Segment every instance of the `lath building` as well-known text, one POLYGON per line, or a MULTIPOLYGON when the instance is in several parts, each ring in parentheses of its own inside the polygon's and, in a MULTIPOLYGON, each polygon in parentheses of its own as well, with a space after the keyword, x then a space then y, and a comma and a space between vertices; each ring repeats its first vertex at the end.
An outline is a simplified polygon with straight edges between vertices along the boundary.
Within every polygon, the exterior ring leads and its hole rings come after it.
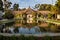
POLYGON ((47 18, 48 18, 48 13, 49 15, 50 11, 36 11, 32 9, 29 7, 28 9, 15 11, 13 13, 15 17, 13 18, 16 19, 15 24, 15 26, 19 26, 26 25, 31 25, 29 26, 34 25, 39 25, 40 23, 39 17, 40 19, 40 17, 47 18))

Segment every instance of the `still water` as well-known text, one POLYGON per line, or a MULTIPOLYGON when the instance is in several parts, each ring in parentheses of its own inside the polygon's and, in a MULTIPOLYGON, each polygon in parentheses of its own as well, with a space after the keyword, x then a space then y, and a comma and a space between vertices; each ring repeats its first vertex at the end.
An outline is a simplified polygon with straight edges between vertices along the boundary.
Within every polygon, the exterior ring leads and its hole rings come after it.
MULTIPOLYGON (((40 33, 41 32, 39 28, 39 27, 36 26, 31 28, 26 28, 22 27, 18 28, 19 33, 18 31, 18 33, 23 34, 33 34, 40 33)), ((14 32, 14 28, 9 28, 9 31, 10 29, 12 33, 16 33, 14 32)))

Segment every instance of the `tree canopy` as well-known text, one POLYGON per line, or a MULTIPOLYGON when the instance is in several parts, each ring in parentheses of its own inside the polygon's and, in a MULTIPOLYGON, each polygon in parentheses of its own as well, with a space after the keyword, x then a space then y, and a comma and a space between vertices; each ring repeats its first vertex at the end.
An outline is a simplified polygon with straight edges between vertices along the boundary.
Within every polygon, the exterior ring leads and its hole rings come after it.
POLYGON ((18 10, 19 8, 19 4, 14 4, 13 7, 14 10, 18 10))
POLYGON ((14 17, 14 15, 13 15, 11 10, 7 10, 9 11, 5 12, 5 15, 4 13, 3 18, 8 19, 13 19, 14 17))
POLYGON ((49 4, 36 4, 35 7, 36 8, 39 10, 49 10, 50 11, 51 10, 51 6, 53 5, 49 4))
POLYGON ((5 4, 4 3, 5 7, 4 10, 5 8, 5 11, 9 9, 10 8, 12 3, 6 0, 4 0, 5 4))
POLYGON ((3 10, 3 4, 2 0, 0 0, 0 10, 4 11, 3 10))
POLYGON ((60 12, 60 0, 57 0, 57 1, 55 5, 56 6, 58 10, 58 15, 60 12))

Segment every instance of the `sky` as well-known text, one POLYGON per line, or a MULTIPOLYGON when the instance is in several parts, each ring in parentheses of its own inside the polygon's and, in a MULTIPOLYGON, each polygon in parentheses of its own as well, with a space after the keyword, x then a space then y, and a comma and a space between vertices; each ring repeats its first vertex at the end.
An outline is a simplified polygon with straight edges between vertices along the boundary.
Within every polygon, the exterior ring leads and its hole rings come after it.
MULTIPOLYGON (((28 8, 30 6, 32 8, 34 8, 35 4, 52 4, 52 0, 8 0, 12 2, 12 7, 14 3, 15 5, 15 3, 19 4, 19 8, 28 8)), ((53 4, 57 3, 56 2, 56 0, 53 0, 53 4)))

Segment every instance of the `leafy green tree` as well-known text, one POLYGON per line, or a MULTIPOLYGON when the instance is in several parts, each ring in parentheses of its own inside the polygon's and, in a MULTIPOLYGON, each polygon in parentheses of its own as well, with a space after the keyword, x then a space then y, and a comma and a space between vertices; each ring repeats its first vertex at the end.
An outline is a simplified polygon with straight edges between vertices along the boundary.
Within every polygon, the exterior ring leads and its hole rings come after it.
POLYGON ((57 19, 55 18, 57 18, 58 8, 54 5, 52 6, 51 7, 51 13, 53 14, 53 18, 57 19))
POLYGON ((55 4, 58 10, 58 15, 60 12, 60 0, 57 0, 56 4, 55 4))
POLYGON ((53 14, 49 13, 48 16, 48 17, 50 20, 53 16, 53 14))
POLYGON ((18 33, 19 31, 17 26, 14 30, 15 33, 18 33))
POLYGON ((50 11, 51 10, 51 6, 53 5, 49 4, 36 4, 35 7, 36 9, 41 10, 49 10, 50 11))
POLYGON ((4 13, 3 18, 8 19, 13 19, 14 17, 14 15, 13 15, 11 10, 7 10, 9 11, 5 12, 5 15, 4 13))
POLYGON ((41 39, 43 40, 52 40, 52 37, 48 36, 46 36, 41 39))
POLYGON ((24 10, 26 10, 26 8, 21 9, 24 10))
POLYGON ((35 7, 35 9, 39 9, 40 8, 40 4, 36 4, 35 7))
POLYGON ((8 10, 10 8, 12 3, 6 0, 4 0, 5 4, 4 3, 5 7, 4 9, 5 11, 8 10))
POLYGON ((14 10, 18 10, 19 8, 19 4, 14 4, 13 7, 14 10))
POLYGON ((3 4, 2 0, 0 0, 0 10, 3 10, 3 4))

